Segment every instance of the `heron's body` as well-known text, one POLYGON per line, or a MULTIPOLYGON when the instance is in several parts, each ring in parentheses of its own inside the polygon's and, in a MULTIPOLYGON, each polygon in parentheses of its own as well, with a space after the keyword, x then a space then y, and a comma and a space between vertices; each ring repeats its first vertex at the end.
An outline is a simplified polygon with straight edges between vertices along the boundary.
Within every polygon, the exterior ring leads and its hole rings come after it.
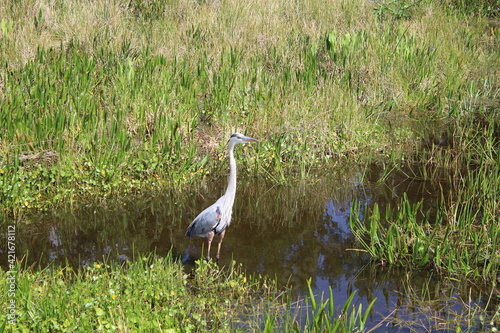
MULTIPOLYGON (((188 228, 185 236, 192 237, 198 236, 201 237, 209 237, 209 234, 213 231, 215 235, 222 233, 229 225, 231 221, 232 207, 232 202, 229 206, 224 195, 212 205, 200 213, 193 221, 188 228)), ((234 203, 234 196, 232 200, 234 203)))
POLYGON ((201 212, 192 222, 187 229, 186 236, 191 237, 199 236, 208 238, 207 260, 210 260, 210 248, 214 235, 220 235, 216 259, 219 259, 221 243, 224 237, 226 228, 230 225, 231 221, 232 209, 234 202, 236 191, 236 164, 233 152, 235 145, 239 143, 253 142, 258 140, 236 133, 231 136, 228 142, 228 150, 230 166, 230 173, 228 181, 228 185, 225 194, 212 205, 201 212))

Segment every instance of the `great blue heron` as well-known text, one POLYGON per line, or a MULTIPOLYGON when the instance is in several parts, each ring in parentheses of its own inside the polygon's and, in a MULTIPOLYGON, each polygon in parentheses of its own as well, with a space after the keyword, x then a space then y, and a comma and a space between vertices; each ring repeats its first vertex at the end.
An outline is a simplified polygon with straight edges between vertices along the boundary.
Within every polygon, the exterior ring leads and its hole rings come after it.
POLYGON ((207 260, 210 260, 210 250, 212 241, 215 235, 220 234, 216 258, 218 262, 220 255, 221 244, 224 238, 226 228, 230 225, 233 205, 236 192, 236 164, 233 152, 235 145, 241 143, 256 142, 259 140, 235 132, 230 138, 228 142, 228 151, 230 166, 230 173, 228 179, 228 185, 225 194, 212 205, 204 210, 192 221, 187 230, 186 236, 191 237, 200 236, 208 238, 207 260))

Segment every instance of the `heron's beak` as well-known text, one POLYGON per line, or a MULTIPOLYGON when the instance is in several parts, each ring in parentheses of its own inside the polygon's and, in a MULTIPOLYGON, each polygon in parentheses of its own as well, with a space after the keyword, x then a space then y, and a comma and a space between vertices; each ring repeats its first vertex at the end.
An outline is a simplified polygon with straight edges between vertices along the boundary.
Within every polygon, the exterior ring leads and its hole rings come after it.
POLYGON ((257 140, 257 139, 245 136, 243 139, 245 142, 259 142, 259 140, 257 140))

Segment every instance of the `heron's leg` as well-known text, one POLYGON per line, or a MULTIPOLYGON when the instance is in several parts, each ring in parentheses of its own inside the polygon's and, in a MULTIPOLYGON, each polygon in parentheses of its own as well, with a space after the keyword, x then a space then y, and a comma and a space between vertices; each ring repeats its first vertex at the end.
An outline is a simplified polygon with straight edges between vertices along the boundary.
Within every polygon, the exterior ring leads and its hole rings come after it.
POLYGON ((208 262, 210 259, 210 254, 211 244, 214 237, 214 231, 211 231, 208 235, 207 240, 208 238, 208 245, 206 258, 208 262))
POLYGON ((220 235, 220 239, 219 239, 217 252, 216 257, 217 262, 219 261, 220 255, 220 251, 222 242, 224 238, 225 232, 225 230, 223 230, 220 235))

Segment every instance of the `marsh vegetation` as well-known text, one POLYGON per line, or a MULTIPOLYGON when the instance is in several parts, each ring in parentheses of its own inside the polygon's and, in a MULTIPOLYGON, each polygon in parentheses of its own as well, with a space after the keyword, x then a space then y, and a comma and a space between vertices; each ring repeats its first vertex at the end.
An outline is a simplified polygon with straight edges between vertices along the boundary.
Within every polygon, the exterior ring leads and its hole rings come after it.
MULTIPOLYGON (((155 220, 156 230, 186 225, 191 216, 175 206, 179 197, 189 198, 194 208, 226 173, 224 142, 236 130, 262 140, 258 145, 237 151, 240 174, 252 185, 294 189, 260 201, 261 206, 282 210, 280 224, 257 225, 261 228, 300 230, 300 213, 325 205, 325 197, 302 189, 322 183, 329 174, 351 183, 337 189, 349 198, 349 229, 359 253, 368 255, 374 263, 411 270, 429 270, 441 277, 473 285, 491 300, 453 328, 473 329, 472 317, 492 318, 486 328, 498 323, 500 247, 499 206, 500 181, 499 144, 499 43, 498 4, 494 1, 284 1, 87 1, 3 1, 0 6, 0 195, 2 228, 15 224, 22 234, 38 235, 47 216, 78 216, 75 212, 94 211, 93 219, 108 220, 108 212, 134 212, 134 204, 154 207, 155 198, 165 198, 177 216, 155 220), (353 184, 394 189, 390 204, 364 202, 350 191, 353 184), (395 191, 397 178, 431 185, 432 201, 395 191), (284 206, 271 206, 278 197, 284 206)), ((28 331, 45 324, 43 331, 74 331, 74 325, 91 330, 122 331, 159 328, 167 332, 179 330, 179 325, 193 330, 234 328, 271 331, 273 326, 317 330, 363 331, 371 307, 353 309, 347 299, 347 308, 339 314, 332 298, 320 301, 305 293, 312 311, 307 319, 297 320, 280 289, 266 278, 252 278, 230 262, 214 279, 212 264, 197 263, 194 279, 212 279, 224 298, 192 281, 170 252, 165 259, 146 254, 145 247, 135 259, 121 265, 95 258, 81 270, 68 263, 50 269, 38 266, 18 252, 19 266, 17 302, 20 313, 18 326, 28 331), (245 310, 259 308, 241 327, 226 316, 235 306, 245 310), (206 299, 204 313, 192 308, 194 296, 206 299), (93 281, 102 281, 105 291, 89 294, 93 281), (172 287, 150 288, 173 276, 172 287), (178 313, 169 316, 170 301, 179 303, 178 313), (137 326, 145 313, 153 314, 146 326, 137 326), (136 291, 126 291, 126 283, 142 286, 136 291), (250 295, 255 295, 255 302, 238 302, 250 295), (71 321, 75 313, 83 314, 79 321, 71 321), (106 293, 111 291, 120 290, 114 298, 106 293)), ((57 230, 80 230, 100 223, 77 226, 78 220, 67 217, 71 223, 57 222, 57 230)), ((14 329, 0 313, 0 330, 14 329)), ((1 304, 8 304, 7 293, 2 291, 1 304)), ((135 223, 122 219, 123 230, 135 223)))

